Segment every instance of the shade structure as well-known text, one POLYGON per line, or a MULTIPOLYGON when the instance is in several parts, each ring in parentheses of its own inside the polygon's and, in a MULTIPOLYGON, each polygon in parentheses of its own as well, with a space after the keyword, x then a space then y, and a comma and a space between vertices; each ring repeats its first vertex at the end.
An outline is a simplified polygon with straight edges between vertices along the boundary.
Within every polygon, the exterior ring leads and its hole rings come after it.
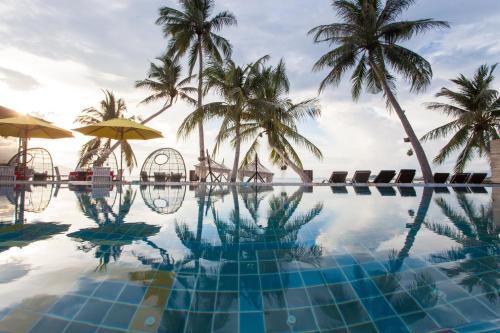
POLYGON ((241 181, 246 177, 250 177, 255 176, 256 172, 257 173, 264 179, 266 183, 270 183, 273 179, 274 173, 261 164, 260 159, 255 159, 257 160, 253 160, 248 164, 244 167, 239 169, 238 172, 238 176, 241 181))
MULTIPOLYGON (((141 124, 129 119, 121 118, 116 118, 105 121, 75 129, 74 130, 85 135, 112 139, 121 141, 126 140, 149 140, 163 137, 161 132, 141 124)), ((123 154, 120 154, 120 168, 123 173, 123 154)))
POLYGON ((32 138, 55 139, 73 137, 73 134, 69 131, 58 127, 46 121, 39 118, 27 115, 21 115, 17 116, 0 119, 0 136, 9 136, 21 138, 32 138))
POLYGON ((27 139, 30 138, 56 139, 73 137, 73 134, 69 131, 58 127, 45 120, 35 117, 27 115, 19 115, 17 116, 0 119, 0 136, 8 136, 22 138, 23 140, 23 145, 22 149, 23 153, 22 168, 23 179, 26 179, 27 147, 27 139))

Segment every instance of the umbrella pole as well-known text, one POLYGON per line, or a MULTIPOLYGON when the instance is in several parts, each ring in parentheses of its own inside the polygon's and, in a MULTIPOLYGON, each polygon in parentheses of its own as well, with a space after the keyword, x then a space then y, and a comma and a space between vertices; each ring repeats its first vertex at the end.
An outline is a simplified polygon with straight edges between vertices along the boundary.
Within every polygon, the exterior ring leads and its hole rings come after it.
POLYGON ((22 173, 24 180, 28 180, 27 177, 27 143, 28 139, 26 134, 24 138, 23 137, 22 148, 23 157, 22 162, 22 173))

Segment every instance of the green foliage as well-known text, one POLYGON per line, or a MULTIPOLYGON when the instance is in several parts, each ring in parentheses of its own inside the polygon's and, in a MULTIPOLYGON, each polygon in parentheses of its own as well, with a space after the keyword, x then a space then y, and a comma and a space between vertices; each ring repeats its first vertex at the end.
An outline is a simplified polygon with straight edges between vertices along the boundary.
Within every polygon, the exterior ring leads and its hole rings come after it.
POLYGON ((464 170, 468 162, 472 160, 476 155, 480 157, 489 156, 491 140, 499 139, 498 131, 500 124, 500 97, 498 91, 492 88, 494 78, 493 73, 497 65, 490 66, 483 65, 476 72, 472 79, 468 78, 461 74, 458 78, 450 80, 457 86, 456 92, 444 87, 435 97, 446 97, 451 103, 432 102, 427 105, 427 109, 438 111, 455 119, 427 133, 422 140, 433 140, 445 138, 452 134, 451 138, 434 159, 434 163, 441 164, 452 154, 460 150, 455 166, 455 171, 460 172, 464 170))
POLYGON ((430 65, 424 58, 399 44, 409 40, 414 36, 428 30, 449 26, 447 22, 429 19, 398 21, 396 19, 416 1, 412 0, 376 0, 337 0, 332 2, 332 6, 336 11, 341 22, 318 26, 309 31, 313 38, 315 43, 327 43, 336 47, 322 56, 315 64, 313 70, 319 71, 329 67, 330 71, 320 85, 320 92, 330 85, 337 86, 345 74, 351 70, 352 94, 354 100, 358 99, 364 86, 372 93, 382 92, 383 79, 394 89, 394 78, 390 70, 402 76, 411 86, 411 91, 418 92, 423 91, 429 84, 432 77, 432 70, 430 65))

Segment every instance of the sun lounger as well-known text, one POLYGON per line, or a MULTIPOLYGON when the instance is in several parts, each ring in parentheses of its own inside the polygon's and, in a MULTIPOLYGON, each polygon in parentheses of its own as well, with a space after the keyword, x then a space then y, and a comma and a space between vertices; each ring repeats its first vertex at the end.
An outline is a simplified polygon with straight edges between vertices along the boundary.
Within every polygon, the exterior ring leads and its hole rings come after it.
POLYGON ((368 183, 369 178, 371 174, 371 171, 366 170, 362 171, 356 171, 352 179, 352 183, 368 183))
POLYGON ((333 171, 331 175, 329 181, 328 179, 328 183, 346 183, 346 179, 348 174, 348 172, 342 171, 333 171))
POLYGON ((469 188, 472 193, 479 194, 488 194, 488 190, 487 192, 486 188, 482 187, 471 187, 469 188))
POLYGON ((416 197, 417 195, 415 189, 412 187, 408 187, 404 186, 406 187, 398 187, 398 190, 402 198, 403 197, 416 197))
POLYGON ((467 181, 467 183, 472 184, 481 184, 486 179, 487 175, 486 173, 473 173, 467 181))
POLYGON ((33 181, 47 181, 48 177, 48 173, 47 172, 41 173, 35 172, 33 175, 33 181))
POLYGON ((434 192, 437 194, 449 194, 450 192, 448 188, 444 186, 440 187, 437 187, 433 188, 434 192))
POLYGON ((416 170, 412 169, 401 169, 395 181, 395 183, 406 184, 413 183, 416 173, 416 170))
POLYGON ((354 190, 357 195, 370 195, 372 194, 370 188, 367 186, 353 186, 354 190))
POLYGON ((162 172, 155 172, 154 175, 154 181, 157 182, 166 182, 166 173, 162 172))
POLYGON ((346 186, 331 186, 331 189, 332 193, 337 194, 348 194, 348 191, 346 186))
POLYGON ((463 184, 467 183, 467 182, 470 177, 470 173, 455 173, 451 178, 449 183, 452 184, 463 184))
POLYGON ((397 173, 393 170, 382 170, 376 177, 373 182, 374 183, 390 183, 396 174, 397 173))
POLYGON ((436 184, 445 184, 448 179, 450 175, 449 173, 435 173, 433 177, 433 182, 436 184))
POLYGON ((167 181, 170 182, 180 182, 182 177, 182 174, 178 173, 172 173, 167 177, 167 181))
POLYGON ((396 192, 394 188, 391 186, 378 186, 376 187, 379 192, 382 196, 396 196, 396 192))
POLYGON ((140 174, 140 178, 141 182, 149 182, 149 178, 147 172, 143 171, 141 171, 140 174))
POLYGON ((9 182, 14 182, 16 179, 15 172, 15 168, 12 166, 0 166, 0 181, 9 182))

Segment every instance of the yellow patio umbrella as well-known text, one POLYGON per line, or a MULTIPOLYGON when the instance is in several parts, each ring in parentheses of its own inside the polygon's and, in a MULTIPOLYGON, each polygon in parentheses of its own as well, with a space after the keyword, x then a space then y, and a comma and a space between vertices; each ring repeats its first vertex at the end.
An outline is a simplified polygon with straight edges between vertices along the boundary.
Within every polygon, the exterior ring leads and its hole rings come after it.
MULTIPOLYGON (((23 160, 22 162, 24 167, 26 166, 27 154, 27 139, 30 138, 56 139, 73 137, 73 134, 69 131, 58 127, 45 120, 35 117, 27 115, 19 115, 17 116, 0 119, 0 136, 8 136, 22 138, 23 160)), ((25 172, 25 168, 23 168, 23 172, 25 172)))
MULTIPOLYGON (((109 120, 75 129, 74 130, 85 135, 106 138, 122 141, 125 140, 147 140, 159 138, 164 138, 161 132, 149 127, 143 125, 132 120, 123 118, 115 118, 110 120, 109 120)), ((122 166, 123 160, 123 155, 120 153, 120 169, 123 170, 122 166)))

